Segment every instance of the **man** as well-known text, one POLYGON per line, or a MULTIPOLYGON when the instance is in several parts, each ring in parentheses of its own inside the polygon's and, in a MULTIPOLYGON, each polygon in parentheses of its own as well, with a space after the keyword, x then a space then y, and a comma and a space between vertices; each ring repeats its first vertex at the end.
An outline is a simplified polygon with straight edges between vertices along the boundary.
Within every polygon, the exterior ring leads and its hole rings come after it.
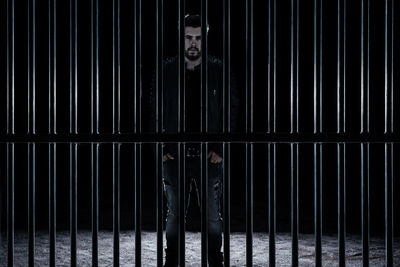
MULTIPOLYGON (((186 133, 200 133, 201 102, 201 18, 197 15, 186 15, 185 20, 185 58, 186 76, 185 87, 186 91, 185 102, 186 133)), ((222 240, 222 220, 220 210, 220 199, 222 191, 222 144, 209 144, 208 159, 208 251, 210 266, 222 266, 223 257, 221 252, 222 240)), ((168 144, 164 146, 163 165, 163 176, 164 188, 167 200, 166 239, 167 237, 166 261, 165 266, 178 266, 178 228, 179 218, 178 173, 177 144, 168 144)), ((223 114, 222 107, 222 61, 212 57, 208 57, 208 133, 215 133, 222 132, 222 118, 223 114)), ((178 83, 178 61, 174 58, 166 61, 164 67, 164 132, 169 133, 177 133, 177 127, 178 101, 177 97, 178 83)), ((200 144, 190 144, 186 145, 185 155, 186 159, 185 203, 189 203, 188 198, 191 190, 196 187, 198 205, 200 206, 201 193, 200 144)), ((231 129, 235 128, 235 120, 237 111, 238 101, 235 93, 237 84, 232 79, 231 84, 231 129)), ((154 86, 152 86, 150 105, 154 107, 154 86)), ((154 124, 154 116, 151 123, 154 124)), ((185 215, 188 207, 185 207, 185 215)))

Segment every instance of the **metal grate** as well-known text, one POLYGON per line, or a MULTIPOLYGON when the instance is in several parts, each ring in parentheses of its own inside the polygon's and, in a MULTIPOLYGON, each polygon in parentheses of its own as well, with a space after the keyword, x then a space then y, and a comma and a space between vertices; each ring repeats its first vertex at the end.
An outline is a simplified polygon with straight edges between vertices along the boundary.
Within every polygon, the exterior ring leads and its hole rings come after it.
MULTIPOLYGON (((135 265, 142 266, 142 202, 143 146, 148 143, 155 145, 157 266, 163 265, 163 212, 162 161, 163 143, 178 143, 178 182, 180 204, 185 202, 185 148, 188 143, 201 142, 201 193, 201 265, 207 266, 208 178, 207 155, 208 143, 223 142, 223 161, 224 265, 230 266, 232 144, 245 144, 245 201, 246 265, 253 266, 255 145, 266 144, 267 193, 269 266, 276 266, 277 198, 277 148, 281 143, 290 145, 290 158, 285 164, 290 167, 290 221, 292 266, 299 266, 300 147, 304 144, 313 145, 313 223, 315 239, 315 266, 322 266, 323 198, 324 158, 336 159, 337 199, 328 199, 337 203, 337 225, 339 266, 346 266, 347 193, 349 154, 349 146, 359 146, 362 255, 363 266, 368 266, 370 257, 371 200, 370 173, 372 157, 371 146, 376 143, 384 147, 384 177, 378 183, 384 183, 384 226, 386 266, 393 266, 394 219, 395 146, 399 141, 395 112, 398 63, 398 39, 395 33, 398 23, 396 1, 362 0, 355 4, 345 0, 307 2, 298 0, 283 1, 269 0, 265 3, 266 31, 259 34, 257 2, 250 0, 245 1, 245 33, 244 122, 244 132, 231 131, 231 80, 233 19, 233 1, 222 0, 222 9, 223 117, 222 133, 208 133, 208 118, 208 64, 209 38, 206 26, 202 28, 201 100, 201 133, 185 133, 185 103, 184 19, 186 6, 185 0, 177 0, 178 32, 178 128, 175 134, 163 132, 163 90, 165 47, 164 27, 166 4, 163 0, 156 0, 152 10, 155 20, 155 101, 156 127, 153 132, 146 132, 143 126, 145 122, 144 51, 149 51, 143 39, 143 2, 139 0, 123 4, 131 10, 121 10, 120 0, 112 0, 112 19, 109 2, 98 0, 91 0, 90 4, 71 0, 67 2, 30 0, 16 4, 15 0, 2 2, 2 48, 7 54, 2 60, 2 102, 4 114, 0 140, 6 147, 6 172, 2 171, 1 201, 6 203, 5 219, 1 219, 7 226, 8 266, 14 266, 15 198, 15 145, 27 145, 27 197, 29 245, 28 264, 34 266, 37 197, 37 145, 44 142, 48 147, 48 203, 49 265, 56 266, 57 178, 57 147, 69 144, 69 214, 71 266, 77 266, 78 196, 79 163, 78 152, 81 144, 90 143, 92 266, 99 265, 99 176, 101 169, 99 148, 103 144, 112 144, 112 193, 113 265, 120 266, 121 184, 121 144, 133 144, 135 265), (121 86, 121 73, 124 69, 124 40, 131 46, 131 83, 123 84, 130 90, 130 107, 121 109, 125 102, 121 86), (265 84, 256 81, 257 38, 265 40, 265 84), (259 90, 265 92, 263 130, 257 131, 256 103, 259 90), (325 155, 326 144, 336 144, 336 155, 325 155), (371 73, 371 64, 378 65, 384 68, 383 75, 371 73), (90 95, 82 100, 78 99, 79 90, 90 90, 90 95), (112 71, 112 83, 101 79, 108 71, 112 71), (132 16, 123 20, 132 24, 121 23, 121 11, 132 16), (282 47, 283 40, 290 40, 289 51, 282 47), (312 124, 312 129, 303 130, 302 122, 312 124), (313 89, 306 94, 301 92, 305 87, 313 89), (290 108, 284 114, 280 105, 290 108), (324 76, 330 70, 337 72, 333 75, 324 76), (112 53, 112 59, 104 57, 105 53, 112 53), (46 95, 48 102, 37 99, 46 95), (103 31, 110 22, 113 28, 103 31), (64 82, 69 81, 68 86, 59 82, 58 77, 64 82), (281 86, 283 78, 289 87, 281 86), (336 108, 333 112, 323 105, 336 108), (358 68, 360 76, 352 74, 358 68), (24 94, 19 101, 19 93, 24 90, 24 94), (289 65, 287 60, 284 53, 289 53, 289 65), (285 120, 290 127, 282 127, 285 120), (291 22, 283 25, 284 18, 291 22), (81 75, 88 78, 81 82, 81 75), (313 83, 304 81, 310 77, 313 83), (64 108, 70 112, 66 117, 64 108), (69 128, 63 125, 68 120, 69 128), (354 107, 351 101, 358 101, 354 107)), ((179 208, 179 260, 182 267, 185 263, 185 207, 181 204, 179 208)), ((207 0, 200 0, 201 25, 209 25, 209 4, 207 0)))

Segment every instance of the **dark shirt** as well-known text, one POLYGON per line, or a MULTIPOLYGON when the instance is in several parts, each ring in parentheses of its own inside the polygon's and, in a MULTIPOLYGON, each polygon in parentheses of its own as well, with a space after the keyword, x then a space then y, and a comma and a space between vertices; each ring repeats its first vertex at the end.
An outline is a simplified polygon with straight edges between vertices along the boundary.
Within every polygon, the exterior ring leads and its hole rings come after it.
POLYGON ((186 100, 185 98, 186 104, 185 106, 186 110, 185 116, 186 118, 185 122, 186 124, 186 132, 191 132, 200 133, 201 111, 201 107, 200 103, 201 99, 201 76, 200 65, 197 65, 194 70, 186 70, 186 100))

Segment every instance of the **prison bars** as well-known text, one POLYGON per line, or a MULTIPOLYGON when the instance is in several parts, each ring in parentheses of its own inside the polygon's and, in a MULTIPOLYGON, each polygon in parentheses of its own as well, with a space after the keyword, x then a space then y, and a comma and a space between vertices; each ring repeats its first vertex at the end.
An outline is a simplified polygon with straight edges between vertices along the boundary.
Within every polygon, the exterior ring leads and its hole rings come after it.
MULTIPOLYGON (((386 70, 385 73, 385 131, 388 132, 388 128, 391 128, 390 132, 393 132, 393 8, 391 18, 390 17, 388 11, 390 2, 386 1, 385 40, 385 66, 386 70), (391 105, 391 113, 388 112, 388 106, 391 105), (390 25, 389 21, 391 21, 391 29, 389 29, 390 25)), ((362 4, 362 52, 362 62, 361 66, 362 70, 362 126, 361 131, 364 132, 364 123, 369 132, 369 110, 368 106, 369 98, 369 29, 369 0, 368 3, 368 11, 367 19, 364 18, 365 14, 364 5, 364 1, 362 4), (364 29, 367 28, 367 42, 364 38, 365 36, 364 29), (364 51, 364 46, 367 46, 367 52, 364 51), (367 20, 367 26, 364 25, 365 20, 367 20), (365 68, 364 64, 364 60, 367 62, 365 68)), ((392 191, 392 187, 393 167, 392 163, 393 159, 393 143, 389 146, 385 143, 385 193, 386 224, 385 230, 386 232, 386 236, 387 264, 390 265, 392 261, 392 224, 392 191), (388 159, 390 156, 391 160, 388 159)), ((56 53, 55 52, 56 45, 55 44, 56 37, 55 24, 55 1, 52 8, 49 8, 49 36, 50 46, 51 48, 51 39, 53 39, 53 52, 50 48, 49 56, 50 57, 49 64, 51 68, 49 83, 50 88, 49 93, 50 98, 49 105, 49 133, 56 133, 56 123, 55 116, 56 112, 55 101, 56 97, 55 68, 56 53)), ((8 71, 7 75, 8 79, 7 102, 8 105, 7 110, 8 114, 7 119, 7 133, 10 134, 10 127, 12 129, 11 134, 14 134, 14 70, 14 63, 14 40, 14 19, 14 1, 12 1, 11 16, 11 32, 12 38, 8 32, 7 37, 11 39, 11 48, 10 45, 10 40, 8 40, 7 45, 8 52, 7 63, 8 71), (10 62, 10 54, 9 50, 11 50, 11 65, 10 62)), ((369 225, 369 213, 368 198, 369 194, 368 190, 369 168, 369 144, 366 145, 367 149, 366 160, 367 162, 365 167, 364 164, 364 144, 361 145, 362 161, 362 174, 364 185, 362 189, 363 195, 362 201, 363 209, 363 218, 362 222, 363 228, 363 240, 364 264, 368 264, 368 257, 369 225), (364 167, 367 174, 366 181, 364 179, 364 167), (367 203, 364 202, 365 199, 367 203)), ((56 148, 55 144, 52 144, 52 148, 49 144, 49 154, 53 160, 52 164, 49 164, 50 188, 49 187, 50 199, 50 242, 51 246, 50 255, 50 263, 54 262, 55 253, 54 249, 55 245, 55 165, 55 154, 56 148)), ((12 249, 8 251, 9 255, 9 263, 13 261, 13 196, 14 192, 13 188, 14 166, 14 145, 11 143, 11 154, 7 154, 8 165, 11 164, 11 175, 8 172, 8 206, 9 210, 8 223, 10 231, 7 232, 9 237, 8 241, 9 245, 12 249), (9 156, 11 159, 11 163, 9 161, 9 156)), ((345 75, 345 62, 340 66, 340 60, 346 61, 345 60, 345 52, 343 52, 343 59, 338 59, 338 67, 343 69, 343 77, 341 80, 338 74, 338 84, 341 83, 344 85, 338 86, 338 93, 340 101, 339 105, 343 105, 343 116, 340 120, 340 113, 338 116, 338 131, 345 130, 344 116, 345 108, 344 104, 345 98, 345 75), (341 122, 344 125, 340 126, 341 122)), ((345 239, 343 238, 345 222, 343 218, 345 215, 344 211, 340 211, 340 221, 339 225, 341 229, 339 239, 343 241, 340 242, 341 258, 342 263, 344 260, 344 249, 345 239)), ((344 207, 345 205, 344 191, 345 180, 339 181, 340 185, 338 190, 343 190, 338 198, 344 207)), ((340 180, 342 176, 345 177, 345 157, 337 156, 343 160, 343 172, 338 179, 340 180)), ((340 22, 340 3, 338 3, 338 22, 340 22)), ((343 29, 344 38, 343 51, 345 51, 345 25, 343 29)), ((28 126, 29 130, 31 118, 29 115, 28 126)), ((9 17, 9 6, 7 6, 7 14, 9 17)), ((341 27, 338 34, 338 39, 340 38, 341 27)), ((7 17, 7 23, 10 24, 10 19, 7 17)), ((320 126, 316 128, 322 128, 322 124, 320 120, 320 126)), ((338 45, 338 56, 340 52, 340 48, 338 45)), ((9 24, 6 30, 9 31, 9 24)), ((322 64, 320 62, 320 68, 322 68, 322 64)), ((75 102, 75 108, 77 108, 77 104, 75 102)), ((34 116, 33 114, 33 124, 34 126, 34 116)), ((319 241, 317 236, 317 246, 319 241)), ((96 37, 96 42, 98 42, 97 35, 96 37)), ((322 117, 319 113, 320 118, 322 121, 322 117)), ((342 169, 339 165, 338 170, 342 169)), ((98 49, 98 43, 97 45, 96 53, 98 49)), ((318 255, 316 261, 319 261, 318 255)), ((32 112, 34 114, 34 109, 33 107, 32 112)), ((33 164, 32 168, 34 168, 34 159, 33 164)), ((6 5, 10 5, 8 1, 6 5)), ((33 59, 35 53, 33 51, 33 59)), ((319 195, 317 191, 315 195, 319 195)), ((318 16, 316 11, 315 16, 318 16)), ((98 21, 98 16, 95 17, 98 21)), ((34 40, 32 45, 34 47, 34 40)), ((32 79, 34 80, 34 73, 32 79)), ((7 148, 9 150, 9 143, 7 148)), ((345 2, 343 6, 345 8, 345 2)), ((316 50, 316 44, 314 49, 316 50)), ((316 100, 319 97, 315 97, 316 100)), ((316 110, 314 114, 317 114, 316 110)), ((343 150, 345 152, 345 146, 343 150)), ((320 40, 322 39, 320 35, 320 40)), ((98 60, 98 55, 96 60, 98 60)), ((319 98, 321 99, 321 94, 319 98)), ((322 106, 321 103, 318 104, 322 106)))
MULTIPOLYGON (((394 95, 393 70, 393 66, 394 62, 393 57, 394 44, 393 46, 394 30, 394 0, 386 0, 385 3, 385 133, 394 133, 394 123, 393 116, 394 104, 393 99, 394 95)), ((385 242, 386 266, 393 266, 393 147, 393 143, 385 143, 385 242)))
MULTIPOLYGON (((276 133, 276 0, 269 0, 268 3, 268 66, 267 103, 268 109, 267 118, 267 133, 272 134, 276 133)), ((268 213, 269 251, 269 266, 275 266, 275 253, 276 217, 276 149, 276 143, 268 143, 267 148, 268 164, 267 162, 268 172, 268 213)))
MULTIPOLYGON (((337 10, 338 8, 337 17, 337 62, 337 133, 345 133, 346 131, 346 84, 346 0, 338 0, 337 10)), ((339 266, 344 267, 345 265, 346 251, 346 172, 346 144, 337 144, 337 194, 338 220, 339 266)))
MULTIPOLYGON (((27 124, 28 128, 27 134, 35 134, 35 64, 36 60, 35 53, 35 41, 36 37, 35 35, 36 5, 35 0, 28 2, 28 74, 28 120, 27 124)), ((28 236, 29 240, 28 249, 28 266, 34 266, 35 248, 35 222, 36 218, 35 201, 35 191, 36 169, 35 170, 36 162, 36 148, 34 143, 32 144, 28 144, 28 167, 27 165, 28 173, 28 236)))
MULTIPOLYGON (((164 77, 163 66, 163 46, 164 42, 163 27, 163 17, 164 0, 157 0, 156 5, 156 33, 157 31, 156 40, 156 111, 156 133, 162 133, 163 129, 163 81, 164 77)), ((162 182, 163 154, 162 143, 156 143, 156 200, 157 218, 156 222, 157 240, 157 267, 163 267, 163 189, 162 182)))
MULTIPOLYGON (((231 30, 230 26, 231 22, 231 14, 230 10, 231 4, 231 0, 224 0, 223 3, 223 104, 223 133, 231 133, 231 124, 230 122, 231 118, 230 114, 231 108, 231 100, 230 102, 231 90, 230 84, 231 78, 231 68, 230 60, 231 50, 230 46, 231 38, 230 34, 231 30)), ((223 194, 224 232, 224 241, 223 245, 224 249, 224 266, 229 267, 230 265, 230 181, 231 177, 230 166, 230 143, 223 142, 223 194)))
MULTIPOLYGON (((370 0, 363 0, 361 3, 361 133, 365 132, 369 133, 369 88, 370 84, 369 77, 370 33, 370 0)), ((369 143, 365 144, 361 144, 361 216, 362 246, 363 266, 365 267, 369 266, 369 241, 370 237, 369 196, 369 143)))
MULTIPOLYGON (((298 96, 299 84, 298 74, 299 58, 299 0, 292 0, 291 3, 291 72, 291 94, 290 98, 291 108, 291 133, 299 133, 299 115, 298 108, 299 100, 298 96)), ((291 220, 292 250, 292 266, 297 267, 298 265, 298 235, 299 231, 298 210, 299 203, 298 194, 299 162, 298 164, 299 146, 300 145, 291 143, 291 220)))
MULTIPOLYGON (((91 134, 99 134, 99 5, 98 0, 91 0, 91 134)), ((92 242, 92 266, 98 266, 98 241, 99 219, 99 197, 98 193, 99 177, 99 144, 91 143, 91 220, 92 242)))

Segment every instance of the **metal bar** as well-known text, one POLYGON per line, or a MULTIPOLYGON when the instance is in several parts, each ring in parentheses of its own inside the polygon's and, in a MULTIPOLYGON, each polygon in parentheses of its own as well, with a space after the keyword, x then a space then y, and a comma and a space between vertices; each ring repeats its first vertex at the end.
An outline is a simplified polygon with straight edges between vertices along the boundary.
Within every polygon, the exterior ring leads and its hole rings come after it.
POLYGON ((299 203, 298 194, 298 184, 299 174, 298 167, 299 169, 298 163, 299 145, 291 143, 291 148, 291 223, 292 245, 292 266, 298 266, 298 246, 299 226, 299 222, 298 207, 299 203))
MULTIPOLYGON (((10 5, 10 1, 7 1, 7 134, 15 134, 14 127, 14 71, 14 0, 11 0, 11 8, 10 5)), ((8 254, 8 266, 14 266, 14 143, 10 144, 7 144, 7 232, 8 254)))
POLYGON ((98 194, 98 187, 99 183, 98 178, 99 170, 99 166, 98 162, 99 158, 99 144, 91 144, 91 186, 92 190, 91 191, 91 208, 92 214, 91 218, 92 222, 91 226, 92 228, 92 266, 98 266, 98 240, 99 220, 98 213, 99 215, 98 206, 99 208, 98 199, 99 201, 98 194))
POLYGON ((156 189, 157 193, 156 194, 157 216, 156 220, 157 240, 157 267, 163 267, 163 192, 162 175, 163 151, 162 147, 162 143, 157 143, 156 146, 156 189))
MULTIPOLYGON (((157 0, 156 5, 156 18, 157 22, 156 27, 157 34, 156 39, 156 103, 156 133, 161 133, 163 128, 163 81, 164 77, 163 68, 163 51, 164 39, 163 30, 164 0, 157 0)), ((157 267, 163 267, 163 188, 162 179, 163 157, 163 143, 156 143, 156 189, 157 193, 156 197, 157 213, 156 225, 157 233, 157 267)))
MULTIPOLYGON (((346 75, 346 0, 338 0, 338 13, 337 17, 338 21, 337 52, 337 128, 337 133, 346 133, 345 114, 346 75)), ((338 204, 338 240, 339 246, 338 250, 339 254, 339 266, 344 267, 346 264, 346 148, 345 144, 337 144, 337 162, 338 204)))
POLYGON ((29 198, 28 209, 29 217, 28 221, 29 243, 29 253, 28 266, 34 266, 35 250, 35 214, 36 216, 35 207, 35 190, 36 170, 35 166, 36 162, 36 157, 35 144, 29 144, 28 147, 28 200, 29 198))
MULTIPOLYGON (((292 0, 291 3, 291 75, 291 133, 298 132, 298 80, 299 48, 299 1, 292 0)), ((292 266, 298 266, 298 236, 299 232, 298 223, 298 175, 298 152, 299 148, 297 143, 295 146, 292 142, 291 147, 291 223, 292 245, 292 266)))
MULTIPOLYGON (((314 133, 322 133, 322 0, 314 0, 314 133)), ((316 266, 322 266, 322 188, 322 144, 314 143, 314 221, 315 243, 315 262, 316 266)))
POLYGON ((223 191, 224 223, 224 266, 229 267, 230 265, 230 217, 231 219, 230 212, 230 182, 231 178, 230 161, 230 143, 223 143, 223 164, 224 168, 223 175, 223 191))
POLYGON ((129 133, 123 133, 116 135, 110 133, 106 133, 99 135, 94 135, 82 133, 78 135, 63 134, 59 133, 55 135, 43 134, 37 134, 29 136, 19 133, 12 135, 0 134, 0 143, 18 143, 25 144, 34 142, 47 144, 50 143, 137 143, 154 143, 154 141, 166 143, 175 143, 179 142, 188 143, 199 143, 204 142, 215 143, 219 142, 242 143, 274 143, 278 144, 303 143, 341 143, 345 144, 376 143, 399 143, 400 139, 399 135, 390 133, 386 134, 382 133, 352 133, 348 132, 339 134, 334 132, 327 132, 314 134, 305 132, 291 134, 282 132, 274 133, 258 132, 249 134, 241 133, 224 134, 210 133, 206 134, 190 133, 181 134, 167 133, 158 134, 150 133, 135 134, 129 133))
MULTIPOLYGON (((78 106, 77 100, 78 98, 77 92, 78 88, 77 79, 78 72, 77 71, 77 6, 77 0, 71 0, 70 3, 70 134, 78 134, 77 124, 78 106)), ((71 242, 70 247, 71 255, 70 253, 71 266, 77 266, 77 144, 70 143, 70 238, 71 242)))
MULTIPOLYGON (((394 2, 391 0, 386 0, 385 3, 385 133, 389 132, 394 133, 393 122, 393 21, 393 6, 394 2)), ((393 266, 393 188, 393 144, 385 143, 385 242, 386 266, 393 266)))
MULTIPOLYGON (((369 133, 369 40, 370 36, 369 32, 370 26, 370 0, 363 0, 361 3, 361 133, 365 132, 369 133)), ((363 266, 365 267, 369 266, 369 240, 370 236, 369 195, 369 144, 361 144, 361 209, 362 222, 361 220, 362 234, 362 244, 363 266)))
POLYGON ((393 144, 387 144, 386 142, 385 147, 385 246, 386 262, 386 266, 393 266, 393 157, 392 159, 393 151, 393 144))
POLYGON ((77 150, 77 144, 72 144, 71 142, 70 147, 70 224, 71 254, 71 266, 77 266, 77 150))
MULTIPOLYGON (((119 20, 120 4, 119 0, 113 0, 113 134, 120 134, 120 100, 119 102, 120 94, 120 56, 119 27, 119 20)), ((120 143, 113 143, 113 266, 119 266, 120 262, 120 191, 120 143)))
MULTIPOLYGON (((48 134, 56 134, 56 1, 49 0, 49 72, 49 111, 48 134)), ((49 262, 49 266, 55 266, 56 262, 56 212, 56 144, 49 143, 49 240, 50 245, 49 262)))
POLYGON ((7 224, 7 229, 8 251, 8 266, 14 266, 14 182, 15 178, 14 165, 15 161, 14 160, 14 144, 7 144, 7 193, 7 219, 8 217, 7 224))
POLYGON ((141 261, 141 250, 142 246, 141 241, 142 240, 141 235, 141 223, 142 207, 141 203, 142 195, 142 184, 141 180, 142 176, 142 165, 141 160, 142 150, 142 146, 140 143, 134 145, 135 147, 135 202, 135 266, 141 266, 142 262, 141 261))
MULTIPOLYGON (((142 87, 141 56, 141 44, 142 2, 141 0, 136 0, 134 9, 135 27, 135 43, 134 47, 135 59, 134 73, 135 79, 135 88, 136 106, 135 113, 136 111, 135 133, 142 133, 141 114, 141 103, 142 87)), ((141 194, 142 190, 142 162, 141 164, 142 147, 142 143, 135 143, 135 208, 135 265, 140 267, 142 263, 141 252, 142 248, 141 243, 141 226, 142 208, 141 204, 142 196, 141 194)), ((120 52, 119 47, 120 43, 119 30, 120 32, 119 6, 118 9, 118 62, 120 62, 120 52)), ((120 81, 118 77, 118 84, 120 81)))
MULTIPOLYGON (((98 62, 99 40, 98 38, 99 34, 98 21, 99 17, 98 0, 91 0, 91 134, 99 134, 99 116, 98 118, 99 110, 99 73, 98 62)), ((91 143, 91 220, 92 242, 92 266, 98 266, 98 233, 99 227, 98 206, 99 208, 98 197, 99 151, 99 144, 91 143)))
MULTIPOLYGON (((178 26, 179 30, 178 43, 178 110, 178 116, 177 133, 185 133, 185 69, 184 46, 184 38, 185 34, 184 29, 185 25, 184 21, 185 15, 185 0, 178 0, 178 26)), ((178 186, 179 212, 178 235, 178 261, 181 266, 185 266, 185 191, 185 145, 179 142, 178 147, 178 186)))
POLYGON ((56 144, 49 144, 49 231, 50 247, 49 264, 51 266, 55 266, 55 261, 56 253, 55 249, 56 245, 56 144))
MULTIPOLYGON (((135 62, 134 66, 135 92, 135 112, 134 133, 142 133, 141 114, 141 104, 142 82, 142 77, 141 66, 142 62, 141 47, 141 29, 142 13, 141 15, 142 9, 142 0, 134 0, 134 16, 135 24, 134 41, 135 39, 134 48, 134 54, 135 62)), ((119 40, 119 25, 120 23, 119 16, 118 14, 118 50, 120 43, 119 40)), ((118 59, 119 57, 119 49, 118 52, 118 59)))
MULTIPOLYGON (((185 173, 186 167, 185 155, 184 153, 186 150, 186 144, 179 143, 178 148, 179 152, 178 159, 179 157, 178 167, 179 175, 178 179, 179 179, 178 187, 179 193, 178 191, 179 203, 179 218, 178 239, 178 258, 180 266, 185 266, 185 214, 186 204, 185 193, 186 171, 185 173)), ((203 235, 203 230, 202 233, 203 235)))
MULTIPOLYGON (((254 80, 253 73, 253 18, 254 13, 253 10, 253 0, 246 0, 246 133, 253 132, 253 127, 254 123, 253 118, 253 84, 254 80)), ((246 143, 246 266, 252 266, 253 264, 253 201, 253 144, 250 144, 250 149, 248 143, 246 143)))
POLYGON ((268 143, 267 154, 268 152, 268 215, 269 237, 269 266, 275 266, 275 259, 276 255, 275 248, 276 224, 276 165, 276 145, 274 144, 268 143))
MULTIPOLYGON (((223 3, 223 133, 231 132, 231 119, 230 115, 231 109, 231 103, 230 99, 231 93, 231 72, 230 57, 231 53, 230 46, 230 36, 231 30, 230 26, 231 18, 231 14, 230 10, 231 4, 231 0, 224 0, 223 3)), ((224 143, 223 144, 223 189, 224 227, 224 266, 229 267, 230 265, 230 181, 231 177, 230 166, 230 143, 224 143)))
POLYGON ((345 187, 346 183, 346 148, 344 144, 337 144, 337 166, 338 174, 337 172, 338 186, 338 235, 339 249, 338 247, 339 253, 339 266, 345 266, 346 254, 346 245, 345 247, 346 241, 346 196, 345 198, 346 191, 345 187))
MULTIPOLYGON (((275 133, 276 127, 276 0, 269 0, 268 3, 268 78, 267 93, 268 97, 267 101, 268 105, 267 133, 275 133)), ((275 144, 268 143, 267 149, 268 163, 268 217, 269 239, 269 266, 275 266, 275 253, 276 217, 276 186, 275 188, 276 174, 275 150, 276 146, 275 144)))
POLYGON ((205 267, 207 266, 208 238, 208 197, 207 199, 208 193, 207 191, 208 187, 208 158, 207 160, 208 143, 202 143, 201 146, 201 259, 201 265, 205 267))
POLYGON ((120 171, 120 144, 115 144, 114 142, 113 147, 113 266, 119 266, 120 262, 120 245, 119 241, 120 227, 120 175, 119 177, 120 171))
MULTIPOLYGON (((33 0, 28 2, 28 134, 35 134, 35 51, 35 0, 33 0)), ((35 207, 35 177, 36 173, 35 168, 35 156, 36 158, 35 149, 35 143, 32 144, 28 144, 28 234, 29 238, 28 245, 28 266, 34 266, 35 250, 35 214, 36 216, 35 207)))
POLYGON ((253 212, 254 207, 253 202, 253 171, 254 167, 253 162, 253 148, 254 148, 253 144, 250 144, 246 143, 246 266, 253 266, 253 212))
POLYGON ((362 248, 363 266, 365 267, 369 266, 369 242, 370 234, 369 236, 370 230, 369 232, 370 227, 369 204, 369 144, 361 144, 361 215, 362 219, 361 223, 362 230, 361 228, 362 234, 362 248))
POLYGON ((322 244, 321 240, 322 236, 322 215, 321 217, 322 209, 322 193, 321 186, 322 188, 321 177, 321 165, 319 161, 321 159, 322 145, 320 144, 314 144, 314 221, 315 243, 315 256, 316 266, 322 266, 322 244))

